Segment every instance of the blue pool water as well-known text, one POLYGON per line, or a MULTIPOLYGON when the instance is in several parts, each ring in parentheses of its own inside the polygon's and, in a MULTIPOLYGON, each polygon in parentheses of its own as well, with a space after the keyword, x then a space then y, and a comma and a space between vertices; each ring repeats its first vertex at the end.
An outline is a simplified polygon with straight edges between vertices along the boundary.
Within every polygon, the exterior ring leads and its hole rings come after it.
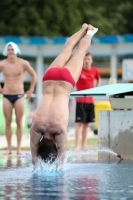
POLYGON ((119 162, 119 158, 113 161, 106 162, 100 161, 98 163, 97 154, 93 154, 87 153, 82 156, 78 154, 75 155, 69 152, 69 158, 66 162, 64 166, 62 171, 56 171, 54 166, 43 165, 43 168, 39 167, 34 171, 33 167, 31 163, 31 159, 27 156, 17 157, 15 154, 11 156, 3 156, 0 153, 0 199, 21 200, 21 199, 26 200, 34 199, 37 200, 79 200, 129 200, 133 199, 133 161, 125 161, 119 162))

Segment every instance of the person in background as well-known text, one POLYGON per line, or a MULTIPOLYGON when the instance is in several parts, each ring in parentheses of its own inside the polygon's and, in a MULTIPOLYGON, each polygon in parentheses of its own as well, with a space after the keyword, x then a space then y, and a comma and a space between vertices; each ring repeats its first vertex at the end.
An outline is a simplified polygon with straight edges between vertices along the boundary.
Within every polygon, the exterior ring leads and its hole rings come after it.
POLYGON ((13 108, 15 111, 17 128, 16 132, 17 138, 17 154, 22 154, 21 150, 22 132, 22 120, 24 112, 24 86, 23 82, 24 76, 24 72, 27 71, 31 76, 31 82, 29 90, 25 93, 28 100, 31 96, 34 90, 36 83, 36 79, 37 77, 35 72, 31 66, 30 66, 29 62, 25 60, 18 57, 17 58, 17 54, 21 54, 21 52, 18 46, 14 43, 10 42, 6 44, 6 45, 3 52, 3 55, 7 57, 7 58, 1 61, 0 64, 0 72, 3 72, 4 76, 4 87, 2 88, 0 84, 0 93, 3 94, 3 111, 5 119, 5 131, 8 147, 7 151, 3 154, 8 155, 12 153, 11 138, 12 134, 11 125, 12 118, 12 114, 13 108))
MULTIPOLYGON (((82 134, 82 150, 88 150, 87 145, 88 125, 90 122, 94 122, 94 98, 92 97, 84 97, 80 98, 76 98, 76 116, 75 123, 76 121, 75 140, 75 151, 81 150, 80 149, 80 140, 82 134)), ((88 52, 85 56, 83 62, 83 67, 78 81, 76 84, 77 91, 88 89, 100 86, 101 82, 100 74, 98 69, 97 68, 92 66, 93 60, 92 54, 88 52)))

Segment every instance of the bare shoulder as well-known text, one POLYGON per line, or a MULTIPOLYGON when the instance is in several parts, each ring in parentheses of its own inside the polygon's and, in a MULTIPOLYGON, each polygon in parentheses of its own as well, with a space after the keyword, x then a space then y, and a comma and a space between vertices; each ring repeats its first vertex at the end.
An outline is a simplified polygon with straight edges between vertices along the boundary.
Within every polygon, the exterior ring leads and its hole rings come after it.
POLYGON ((20 58, 19 58, 18 62, 20 62, 18 63, 22 65, 20 66, 22 66, 24 70, 28 71, 32 69, 30 68, 32 68, 30 64, 27 60, 20 58))
POLYGON ((30 65, 30 64, 27 60, 20 58, 18 58, 19 63, 20 63, 24 66, 30 65))
POLYGON ((28 61, 21 58, 19 58, 19 64, 20 62, 23 67, 23 70, 26 71, 31 75, 35 77, 36 77, 36 74, 34 70, 28 61))

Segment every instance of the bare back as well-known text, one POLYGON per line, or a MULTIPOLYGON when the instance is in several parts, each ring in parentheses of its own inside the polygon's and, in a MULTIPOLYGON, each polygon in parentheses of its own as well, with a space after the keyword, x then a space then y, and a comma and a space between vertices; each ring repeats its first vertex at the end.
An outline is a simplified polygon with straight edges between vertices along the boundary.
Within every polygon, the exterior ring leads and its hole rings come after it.
POLYGON ((0 64, 0 72, 3 72, 4 76, 4 84, 3 93, 6 94, 20 94, 24 93, 24 89, 23 84, 24 74, 26 63, 27 61, 24 60, 20 58, 17 58, 15 62, 11 63, 12 62, 8 62, 8 59, 4 59, 0 64))
POLYGON ((36 127, 40 127, 41 126, 44 130, 44 132, 56 132, 58 133, 66 131, 66 130, 68 123, 68 116, 69 112, 68 111, 68 106, 70 93, 72 90, 72 85, 68 83, 61 81, 47 81, 43 83, 43 90, 44 94, 40 103, 35 114, 35 116, 33 120, 33 123, 35 122, 34 126, 36 127))

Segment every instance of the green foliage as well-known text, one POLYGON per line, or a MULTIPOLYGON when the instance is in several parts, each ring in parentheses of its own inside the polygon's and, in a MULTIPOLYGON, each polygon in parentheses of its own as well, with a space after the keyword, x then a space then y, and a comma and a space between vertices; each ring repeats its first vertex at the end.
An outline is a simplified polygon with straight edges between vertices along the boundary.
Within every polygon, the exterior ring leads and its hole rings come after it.
POLYGON ((59 0, 52 1, 50 0, 29 0, 25 1, 19 0, 1 0, 0 5, 1 20, 0 21, 0 35, 3 36, 7 35, 22 36, 68 36, 72 34, 78 30, 83 22, 89 23, 99 28, 98 35, 107 35, 122 34, 133 33, 133 23, 130 22, 133 18, 133 0, 97 0, 63 0, 65 1, 59 0))

